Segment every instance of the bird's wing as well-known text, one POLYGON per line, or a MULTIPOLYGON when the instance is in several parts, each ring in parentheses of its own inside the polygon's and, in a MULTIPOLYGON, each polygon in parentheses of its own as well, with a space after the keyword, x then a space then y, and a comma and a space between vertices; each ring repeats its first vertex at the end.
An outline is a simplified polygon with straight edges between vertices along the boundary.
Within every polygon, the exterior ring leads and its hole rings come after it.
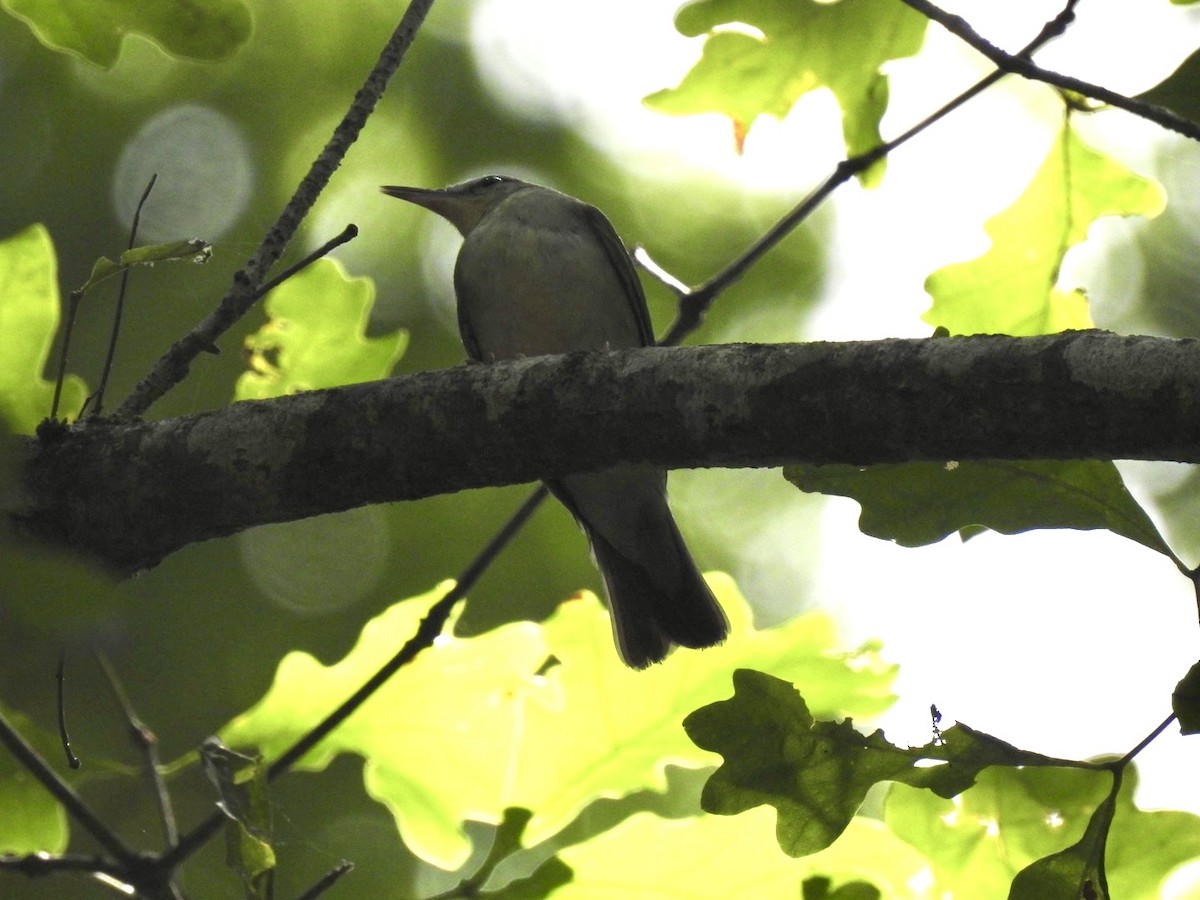
POLYGON ((460 298, 457 304, 457 315, 460 337, 468 356, 475 360, 484 361, 475 335, 470 325, 469 317, 465 313, 466 306, 460 298))
POLYGON ((656 342, 643 290, 631 257, 611 223, 599 210, 591 206, 585 206, 585 220, 598 239, 619 278, 637 323, 642 346, 653 346, 656 342))

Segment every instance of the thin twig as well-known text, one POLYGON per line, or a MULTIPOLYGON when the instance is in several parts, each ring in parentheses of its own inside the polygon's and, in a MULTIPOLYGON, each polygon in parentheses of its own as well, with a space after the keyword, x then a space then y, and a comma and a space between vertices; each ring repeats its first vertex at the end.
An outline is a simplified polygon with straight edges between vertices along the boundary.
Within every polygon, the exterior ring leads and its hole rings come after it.
POLYGON ((72 854, 54 855, 43 853, 32 853, 21 856, 0 855, 0 870, 18 872, 32 878, 40 878, 65 872, 80 872, 89 874, 104 873, 114 877, 124 874, 123 870, 112 861, 102 856, 86 854, 72 854))
MULTIPOLYGON (((136 417, 187 375, 191 361, 201 352, 215 348, 216 339, 238 321, 267 290, 323 254, 357 234, 356 226, 348 226, 340 236, 266 285, 261 284, 267 271, 279 259, 302 221, 365 124, 412 43, 434 0, 412 0, 348 111, 293 196, 250 260, 234 277, 232 287, 215 310, 166 352, 117 410, 117 417, 136 417)), ((464 572, 459 584, 432 608, 414 636, 380 673, 272 766, 270 777, 278 776, 338 725, 395 671, 433 643, 454 606, 523 523, 524 517, 516 516, 464 572)), ((13 754, 123 866, 147 864, 121 842, 0 714, 0 739, 13 754)), ((217 811, 152 863, 158 878, 167 877, 162 890, 175 891, 169 883, 173 871, 220 828, 226 818, 217 811)), ((524 506, 529 516, 545 494, 536 492, 524 506)), ((64 341, 61 370, 65 372, 69 335, 64 341)), ((51 414, 57 413, 61 382, 61 374, 51 414)), ((73 323, 77 299, 71 308, 69 323, 73 323)))
POLYGON ((0 740, 26 769, 51 793, 67 811, 69 815, 77 821, 91 834, 93 838, 115 856, 122 865, 128 866, 137 862, 137 854, 131 849, 98 817, 75 791, 57 774, 34 748, 25 740, 1 712, 0 715, 0 740))
POLYGON ((56 670, 57 700, 57 715, 60 738, 65 756, 69 767, 74 771, 80 768, 80 761, 72 749, 66 720, 65 701, 65 650, 60 652, 58 664, 56 670))
MULTIPOLYGON (((117 345, 123 314, 123 308, 132 266, 125 266, 121 274, 121 280, 115 307, 109 343, 98 387, 93 397, 94 402, 91 416, 98 416, 102 413, 104 393, 109 379, 117 345)), ((136 243, 137 233, 143 208, 156 182, 158 176, 155 172, 150 178, 135 209, 131 225, 127 249, 132 250, 136 243)))
POLYGON ((254 293, 251 299, 256 300, 262 297, 319 259, 329 254, 333 250, 358 236, 358 227, 353 224, 348 224, 342 232, 322 245, 299 261, 263 284, 254 293))
POLYGON ((1132 749, 1119 760, 1111 764, 1110 768, 1119 769, 1125 767, 1176 720, 1176 715, 1172 713, 1132 749))
POLYGON ((150 779, 164 833, 165 846, 173 846, 178 838, 178 831, 173 809, 165 781, 162 776, 157 748, 157 738, 153 731, 140 720, 122 683, 107 657, 98 651, 95 656, 105 675, 110 688, 127 721, 130 737, 134 744, 143 754, 146 773, 150 779))
POLYGON ((75 322, 82 297, 82 292, 73 289, 68 296, 66 320, 64 324, 62 344, 58 371, 49 419, 56 420, 61 398, 62 389, 65 378, 71 339, 75 322))
POLYGON ((216 341, 252 307, 267 272, 281 256, 309 211, 357 137, 404 57, 434 0, 411 0, 401 20, 329 141, 312 165, 293 196, 250 259, 234 276, 232 286, 215 309, 165 353, 117 409, 116 418, 139 417, 160 397, 185 378, 196 355, 216 347, 216 341))
MULTIPOLYGON (((272 763, 268 770, 268 780, 272 781, 281 776, 372 696, 395 672, 412 661, 420 652, 431 646, 442 630, 454 606, 464 597, 503 549, 518 532, 548 494, 545 486, 540 486, 523 503, 508 521, 462 572, 453 587, 431 607, 413 635, 404 646, 349 698, 272 763)), ((227 819, 217 810, 185 836, 158 861, 163 868, 176 867, 209 840, 227 819)))
MULTIPOLYGON (((700 325, 708 309, 722 291, 741 278, 749 268, 805 220, 842 185, 939 121, 1005 77, 1009 72, 997 71, 988 75, 925 118, 896 137, 860 155, 843 160, 823 182, 739 256, 701 286, 680 296, 679 314, 660 342, 660 346, 675 346, 700 325)), ((1077 0, 1068 0, 1067 6, 1056 17, 1045 24, 1037 36, 1020 51, 1021 56, 1030 55, 1063 32, 1073 19, 1073 9, 1077 0)))
MULTIPOLYGON (((435 641, 454 607, 549 493, 542 485, 529 496, 513 516, 464 571, 455 587, 432 607, 410 640, 345 702, 272 764, 267 775, 271 781, 282 775, 371 697, 392 675, 435 641)), ((711 301, 808 216, 841 185, 1009 73, 1005 71, 990 75, 902 135, 865 154, 844 160, 830 177, 757 242, 704 285, 684 297, 679 317, 661 341, 664 346, 676 343, 696 328, 711 301)), ((186 374, 189 363, 202 348, 209 345, 248 309, 256 292, 252 285, 266 267, 260 262, 271 256, 273 241, 286 243, 306 208, 293 210, 291 203, 277 225, 251 262, 235 278, 235 284, 218 309, 167 353, 117 412, 122 416, 138 415, 186 374)), ((177 866, 203 844, 221 827, 225 818, 217 811, 185 836, 157 862, 166 870, 177 866)), ((1060 14, 1021 54, 1029 54, 1062 31, 1071 16, 1060 14)), ((321 159, 296 195, 300 196, 320 165, 321 159)), ((1070 11, 1078 0, 1071 0, 1064 12, 1070 11)))
POLYGON ((343 860, 301 895, 296 900, 314 900, 329 889, 342 877, 350 872, 355 867, 352 862, 343 860))
MULTIPOLYGON (((1123 95, 1102 86, 1045 69, 1033 63, 1024 51, 1015 55, 1007 53, 981 36, 961 17, 947 12, 927 0, 902 0, 905 4, 936 22, 984 55, 1006 74, 1014 74, 1088 97, 1152 122, 1191 139, 1200 141, 1200 125, 1185 118, 1163 107, 1123 95)), ((1068 4, 1072 11, 1078 0, 1073 0, 1068 4)))
POLYGON ((432 606, 414 634, 401 649, 349 698, 315 728, 303 737, 269 766, 268 779, 272 781, 289 770, 292 766, 354 712, 398 670, 409 663, 439 636, 452 609, 467 593, 534 512, 548 491, 543 485, 534 491, 461 573, 454 586, 432 606))

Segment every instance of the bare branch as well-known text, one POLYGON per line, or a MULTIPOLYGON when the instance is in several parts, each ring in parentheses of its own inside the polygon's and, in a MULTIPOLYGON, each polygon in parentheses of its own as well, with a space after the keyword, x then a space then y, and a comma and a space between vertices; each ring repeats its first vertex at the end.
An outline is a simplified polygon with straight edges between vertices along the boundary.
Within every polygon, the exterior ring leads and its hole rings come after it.
POLYGON ((1028 58, 1027 49, 1018 54, 1009 54, 982 37, 961 17, 949 13, 927 0, 901 0, 907 5, 935 21, 991 60, 1001 72, 1019 75, 1028 79, 1043 82, 1065 91, 1073 92, 1130 113, 1194 140, 1200 140, 1200 125, 1174 113, 1169 109, 1126 96, 1099 85, 1042 68, 1028 58))
POLYGON ((270 269, 281 256, 310 209, 356 139, 403 59, 434 0, 411 0, 401 20, 342 120, 290 200, 249 261, 234 275, 232 287, 215 309, 168 350, 115 412, 118 419, 141 416, 153 403, 186 377, 192 362, 200 352, 214 352, 217 339, 247 313, 259 295, 257 289, 270 269))
MULTIPOLYGON (((662 346, 675 346, 697 327, 719 294, 742 277, 757 261, 806 220, 843 184, 866 170, 1001 80, 1009 70, 999 70, 988 75, 897 136, 859 155, 842 160, 828 177, 740 255, 702 285, 690 291, 675 290, 679 297, 679 310, 677 318, 660 341, 662 346)), ((1020 52, 1020 57, 1027 57, 1061 34, 1073 22, 1076 0, 1068 0, 1067 6, 1053 19, 1046 23, 1035 37, 1020 52)), ((924 13, 927 3, 908 3, 924 13)))

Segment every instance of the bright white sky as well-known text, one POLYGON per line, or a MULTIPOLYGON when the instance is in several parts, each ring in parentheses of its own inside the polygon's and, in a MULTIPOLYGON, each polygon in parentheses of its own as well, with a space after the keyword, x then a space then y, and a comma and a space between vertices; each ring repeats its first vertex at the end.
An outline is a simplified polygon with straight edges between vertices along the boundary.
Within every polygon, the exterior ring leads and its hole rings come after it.
MULTIPOLYGON (((944 713, 1029 748, 1066 756, 1124 752, 1166 717, 1170 690, 1200 653, 1195 605, 1190 586, 1156 554, 1105 533, 1045 532, 1013 538, 987 534, 964 545, 954 538, 922 550, 905 550, 858 533, 856 503, 829 501, 820 517, 820 560, 797 563, 797 547, 814 542, 800 530, 814 513, 799 496, 775 504, 776 516, 747 541, 744 567, 734 575, 759 600, 803 582, 808 597, 842 616, 849 643, 880 636, 888 657, 902 663, 901 702, 883 723, 892 739, 920 743, 929 739, 928 705, 934 701, 944 713)), ((740 157, 733 152, 728 123, 715 117, 670 118, 650 112, 639 101, 650 92, 676 83, 700 52, 700 41, 682 38, 671 27, 676 0, 614 0, 589 4, 544 0, 485 0, 471 29, 486 83, 524 114, 564 117, 634 171, 669 172, 683 167, 757 191, 803 194, 843 156, 836 108, 824 92, 804 100, 785 122, 756 122, 740 157), (566 44, 551 37, 584 30, 590 39, 566 44)), ((926 334, 924 279, 934 267, 984 251, 983 219, 1010 204, 1041 161, 1061 111, 1046 90, 1008 80, 892 158, 884 187, 868 193, 850 184, 835 197, 836 227, 828 297, 806 333, 826 340, 926 334)), ((1158 0, 1086 0, 1070 34, 1038 56, 1042 64, 1134 94, 1168 75, 1200 41, 1200 13, 1158 0)), ((987 63, 935 26, 919 59, 895 64, 886 134, 898 133, 987 71, 987 63)), ((1200 780, 1194 778, 1196 749, 1177 737, 1162 740, 1142 756, 1142 805, 1200 810, 1200 780)), ((1015 50, 1061 8, 1060 0, 964 0, 943 3, 1000 45, 1015 50)), ((677 473, 672 489, 687 532, 718 538, 726 524, 691 515, 724 491, 765 489, 759 474, 731 484, 727 475, 677 473)), ((1116 113, 1093 125, 1094 139, 1119 148, 1126 163, 1144 172, 1161 134, 1116 113)), ((1116 275, 1098 274, 1092 261, 1105 256, 1094 248, 1068 270, 1088 282, 1095 296, 1136 286, 1138 263, 1126 253, 1116 275)))

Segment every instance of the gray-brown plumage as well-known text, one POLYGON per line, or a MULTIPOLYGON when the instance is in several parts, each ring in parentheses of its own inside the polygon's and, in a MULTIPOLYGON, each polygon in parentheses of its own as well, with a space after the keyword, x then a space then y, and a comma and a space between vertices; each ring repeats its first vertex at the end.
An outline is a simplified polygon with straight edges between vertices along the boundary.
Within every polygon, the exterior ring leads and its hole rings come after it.
MULTIPOLYGON (((383 192, 429 209, 453 223, 464 236, 454 275, 460 333, 470 357, 484 361, 594 349, 637 347, 654 344, 645 298, 629 256, 611 224, 598 209, 558 192, 502 176, 488 176, 440 190, 387 186, 383 192)), ((666 503, 666 471, 649 466, 629 466, 548 481, 548 488, 569 509, 587 536, 607 591, 618 649, 625 662, 636 669, 664 659, 673 644, 701 649, 722 642, 728 634, 728 622, 689 554, 666 503)))

